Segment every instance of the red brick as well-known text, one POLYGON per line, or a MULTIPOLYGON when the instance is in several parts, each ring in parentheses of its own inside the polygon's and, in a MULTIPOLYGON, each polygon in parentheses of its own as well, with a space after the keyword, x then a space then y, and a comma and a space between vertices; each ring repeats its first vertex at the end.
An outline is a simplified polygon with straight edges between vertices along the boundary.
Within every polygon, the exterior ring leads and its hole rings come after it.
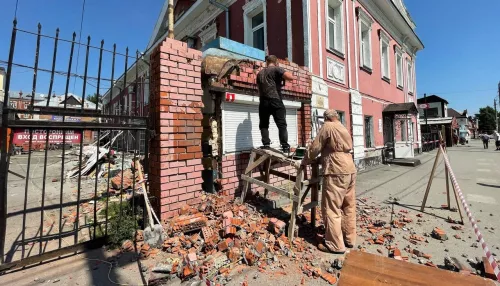
POLYGON ((191 166, 201 164, 201 160, 197 159, 192 159, 194 160, 188 160, 186 163, 187 166, 191 166))
POLYGON ((191 71, 195 70, 195 72, 197 67, 196 67, 190 64, 180 63, 178 65, 179 69, 182 69, 186 71, 191 71))
POLYGON ((187 88, 196 89, 201 89, 201 84, 191 83, 187 83, 187 88))
POLYGON ((201 146, 189 146, 191 147, 187 147, 187 152, 190 153, 197 152, 201 152, 201 146))
POLYGON ((179 182, 179 187, 191 186, 192 185, 195 183, 195 180, 191 179, 187 179, 179 182))
POLYGON ((186 166, 186 162, 171 162, 170 165, 171 168, 176 167, 184 167, 186 166))
POLYGON ((188 154, 179 154, 178 158, 180 159, 178 160, 186 160, 195 158, 195 157, 194 153, 190 153, 188 154))
POLYGON ((179 168, 179 173, 182 174, 187 173, 194 172, 195 168, 192 166, 188 167, 185 167, 179 168))
POLYGON ((171 93, 170 96, 171 99, 176 100, 186 100, 186 95, 183 94, 171 93))
POLYGON ((173 189, 178 187, 178 182, 172 182, 168 183, 165 183, 161 185, 161 190, 168 190, 173 189))
POLYGON ((175 196, 184 194, 188 192, 186 187, 182 187, 178 188, 172 189, 169 191, 169 196, 175 196))
POLYGON ((171 60, 175 62, 183 63, 187 63, 187 59, 183 57, 181 57, 174 55, 170 55, 169 59, 170 57, 170 61, 171 60))
POLYGON ((186 192, 194 192, 200 190, 201 190, 201 185, 190 185, 192 186, 187 186, 186 188, 186 192))
POLYGON ((201 172, 193 172, 185 174, 187 175, 187 179, 193 179, 200 178, 201 176, 201 172))
POLYGON ((180 174, 182 175, 175 175, 170 177, 170 181, 172 182, 181 180, 185 180, 186 179, 186 175, 184 174, 180 174))
POLYGON ((192 77, 196 78, 200 78, 201 75, 200 72, 190 71, 186 71, 186 75, 192 77))
POLYGON ((168 83, 172 86, 185 88, 187 84, 185 83, 187 82, 179 81, 170 80, 170 83, 168 83))
POLYGON ((191 76, 183 76, 179 75, 178 78, 179 80, 184 82, 193 83, 195 80, 195 78, 191 76))
MULTIPOLYGON (((171 67, 173 68, 169 68, 169 72, 174 74, 181 75, 186 75, 186 70, 183 69, 179 67, 180 68, 175 68, 171 67)), ((181 65, 183 64, 179 64, 179 66, 181 65)))
POLYGON ((194 90, 193 89, 183 88, 179 88, 179 93, 188 95, 192 95, 194 94, 194 90))
POLYGON ((185 193, 187 194, 179 195, 178 200, 181 201, 187 200, 192 198, 194 197, 194 193, 185 193))

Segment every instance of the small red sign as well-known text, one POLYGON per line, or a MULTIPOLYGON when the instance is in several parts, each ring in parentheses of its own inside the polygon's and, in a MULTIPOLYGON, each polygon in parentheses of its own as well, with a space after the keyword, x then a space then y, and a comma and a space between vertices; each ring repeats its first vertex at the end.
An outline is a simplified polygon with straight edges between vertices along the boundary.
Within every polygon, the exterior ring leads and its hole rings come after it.
POLYGON ((428 109, 429 108, 429 104, 425 103, 424 104, 420 104, 419 103, 418 108, 423 109, 428 109))
POLYGON ((233 93, 226 93, 226 101, 230 102, 234 102, 235 100, 235 94, 233 93))
MULTIPOLYGON (((65 143, 71 144, 80 143, 81 141, 81 131, 68 130, 67 129, 63 137, 63 130, 50 130, 34 129, 32 132, 32 143, 45 143, 48 135, 49 144, 63 143, 63 138, 65 138, 65 143)), ((21 145, 25 143, 29 143, 30 139, 30 133, 29 129, 14 129, 13 144, 17 145, 21 145)))

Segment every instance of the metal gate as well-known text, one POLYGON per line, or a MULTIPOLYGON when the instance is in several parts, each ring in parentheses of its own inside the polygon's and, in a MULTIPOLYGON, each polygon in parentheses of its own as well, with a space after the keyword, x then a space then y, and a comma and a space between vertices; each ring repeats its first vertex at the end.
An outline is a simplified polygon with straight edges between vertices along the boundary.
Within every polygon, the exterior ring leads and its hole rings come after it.
MULTIPOLYGON (((111 50, 104 48, 104 40, 92 46, 90 35, 83 43, 77 42, 75 33, 70 41, 59 37, 59 28, 54 36, 44 35, 40 23, 36 32, 19 29, 14 20, 8 62, 0 61, 0 65, 6 67, 5 93, 3 97, 2 114, 0 175, 0 243, 1 259, 0 272, 78 251, 84 248, 101 245, 110 232, 113 225, 119 226, 126 214, 138 218, 139 192, 144 192, 139 181, 138 162, 147 170, 148 144, 147 118, 142 116, 145 102, 138 102, 139 96, 132 104, 124 105, 141 87, 136 79, 133 83, 127 82, 127 72, 118 81, 124 88, 114 97, 115 75, 129 70, 129 62, 139 62, 139 53, 129 57, 128 47, 123 54, 118 52, 115 44, 111 50), (103 107, 102 94, 111 90, 109 106, 103 107), (83 74, 78 72, 79 49, 82 53, 83 74), (31 92, 23 94, 14 90, 24 88, 31 92), (23 80, 26 74, 34 75, 27 81, 23 80), (33 53, 25 52, 32 47, 33 53)), ((135 226, 139 228, 141 223, 140 218, 135 226)))

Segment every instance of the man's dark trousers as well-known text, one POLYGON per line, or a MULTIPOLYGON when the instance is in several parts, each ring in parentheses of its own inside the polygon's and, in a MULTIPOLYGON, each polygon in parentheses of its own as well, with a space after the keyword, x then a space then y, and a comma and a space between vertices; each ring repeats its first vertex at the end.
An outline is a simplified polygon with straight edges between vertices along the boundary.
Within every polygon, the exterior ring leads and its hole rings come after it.
POLYGON ((269 137, 269 123, 271 114, 277 126, 279 131, 279 135, 280 143, 283 149, 289 148, 288 139, 287 125, 286 120, 286 109, 281 99, 273 98, 262 98, 261 96, 259 107, 259 120, 260 118, 259 128, 261 132, 263 146, 268 146, 272 143, 269 137))

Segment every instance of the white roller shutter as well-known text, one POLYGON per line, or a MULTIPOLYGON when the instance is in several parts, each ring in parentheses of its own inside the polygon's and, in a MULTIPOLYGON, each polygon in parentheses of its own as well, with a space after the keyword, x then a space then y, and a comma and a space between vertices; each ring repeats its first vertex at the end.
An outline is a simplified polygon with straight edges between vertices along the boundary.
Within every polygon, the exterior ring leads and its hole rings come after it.
MULTIPOLYGON (((222 107, 223 111, 223 126, 222 130, 223 142, 223 151, 225 154, 240 151, 248 151, 255 147, 262 146, 261 136, 259 128, 259 124, 258 105, 237 103, 224 102, 222 107)), ((291 107, 287 109, 286 121, 287 120, 288 139, 289 143, 292 147, 297 146, 298 135, 297 118, 297 111, 296 107, 291 107)), ((280 147, 278 129, 271 115, 269 130, 272 147, 280 147)))

